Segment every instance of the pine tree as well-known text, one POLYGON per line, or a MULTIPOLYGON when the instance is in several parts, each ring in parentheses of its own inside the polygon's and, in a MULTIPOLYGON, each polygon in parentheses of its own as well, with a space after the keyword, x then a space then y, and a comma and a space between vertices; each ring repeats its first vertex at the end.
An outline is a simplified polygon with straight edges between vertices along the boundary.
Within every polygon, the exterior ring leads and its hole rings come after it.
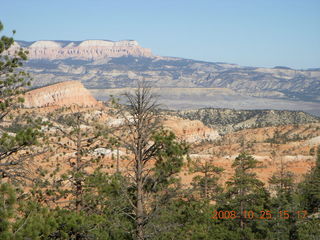
POLYGON ((297 200, 295 192, 294 175, 292 172, 287 171, 287 166, 281 159, 280 163, 280 167, 278 171, 269 179, 269 183, 273 194, 274 195, 271 199, 270 204, 271 208, 271 212, 274 213, 274 217, 268 221, 269 226, 274 230, 270 233, 270 237, 281 240, 290 239, 294 239, 296 234, 296 221, 298 217, 294 214, 299 210, 297 200), (287 211, 290 217, 287 219, 279 214, 287 211))
POLYGON ((102 217, 103 221, 97 224, 99 226, 104 229, 103 231, 108 237, 102 239, 132 239, 133 233, 135 232, 133 219, 129 217, 134 210, 124 190, 129 185, 127 176, 122 176, 120 172, 117 172, 111 175, 105 173, 98 169, 92 174, 86 178, 84 193, 84 204, 86 207, 85 211, 87 215, 94 215, 102 217))
POLYGON ((196 173, 201 174, 194 177, 192 183, 194 190, 200 193, 200 197, 204 199, 211 200, 217 200, 219 194, 221 194, 223 189, 222 188, 219 184, 218 182, 220 175, 223 171, 224 169, 220 167, 215 166, 212 159, 206 159, 202 161, 199 159, 196 160, 191 162, 190 171, 192 173, 196 173))
POLYGON ((310 239, 315 240, 319 238, 320 234, 320 227, 319 229, 320 223, 320 146, 318 146, 317 150, 314 152, 316 157, 316 163, 310 173, 306 175, 305 179, 299 186, 298 191, 301 203, 300 204, 300 208, 307 211, 308 213, 306 217, 301 219, 297 223, 297 231, 298 239, 310 239))
POLYGON ((16 197, 15 193, 13 189, 10 185, 5 183, 6 184, 0 184, 0 235, 0 239, 6 240, 13 239, 12 226, 11 222, 13 218, 15 215, 15 210, 14 205, 16 201, 16 197))
MULTIPOLYGON (((14 43, 13 37, 2 36, 0 39, 0 178, 9 178, 14 179, 27 177, 27 166, 30 159, 36 154, 26 154, 31 151, 27 149, 36 143, 37 136, 39 135, 39 124, 27 124, 25 119, 19 123, 12 118, 17 116, 9 116, 13 109, 14 110, 20 107, 23 100, 21 96, 25 87, 30 85, 31 78, 30 75, 21 69, 23 61, 27 60, 27 56, 28 52, 22 48, 18 50, 12 50, 14 43)), ((0 33, 3 29, 3 25, 0 21, 0 33)))
POLYGON ((69 165, 67 169, 61 169, 60 165, 58 162, 54 171, 47 171, 47 169, 39 169, 40 174, 44 173, 42 178, 37 181, 38 190, 33 189, 33 193, 37 196, 38 200, 57 204, 62 200, 70 199, 71 201, 66 205, 71 209, 79 211, 84 208, 83 197, 85 186, 85 179, 91 174, 86 168, 99 168, 99 163, 100 157, 93 154, 94 150, 99 147, 107 145, 107 129, 97 123, 86 114, 86 110, 82 112, 78 106, 73 106, 66 108, 62 108, 48 114, 48 127, 50 130, 47 136, 52 155, 60 154, 55 158, 64 158, 69 165), (53 180, 51 183, 45 180, 44 176, 49 174, 53 180), (40 190, 42 185, 44 191, 40 190))
POLYGON ((236 158, 232 165, 235 169, 235 173, 231 180, 227 182, 227 189, 223 198, 219 200, 218 210, 233 211, 239 216, 239 218, 225 221, 231 231, 232 230, 239 232, 239 239, 264 239, 267 235, 266 222, 265 222, 255 218, 261 216, 261 211, 269 210, 268 201, 269 195, 264 187, 264 183, 257 179, 256 175, 252 170, 257 167, 258 161, 251 156, 244 152, 241 152, 236 158))
MULTIPOLYGON (((13 52, 10 48, 14 45, 14 41, 13 37, 2 36, 0 39, 0 121, 13 109, 19 106, 19 103, 23 102, 23 99, 19 96, 23 91, 23 87, 30 85, 31 78, 30 78, 29 74, 22 70, 20 68, 25 60, 27 60, 27 56, 28 52, 22 48, 13 52)), ((0 33, 3 29, 3 25, 0 21, 0 33)), ((13 30, 13 35, 15 32, 13 30)))
POLYGON ((305 181, 301 184, 300 190, 302 195, 302 203, 305 209, 310 213, 315 213, 320 212, 320 146, 318 146, 316 153, 315 151, 316 159, 316 163, 310 173, 306 175, 305 181))

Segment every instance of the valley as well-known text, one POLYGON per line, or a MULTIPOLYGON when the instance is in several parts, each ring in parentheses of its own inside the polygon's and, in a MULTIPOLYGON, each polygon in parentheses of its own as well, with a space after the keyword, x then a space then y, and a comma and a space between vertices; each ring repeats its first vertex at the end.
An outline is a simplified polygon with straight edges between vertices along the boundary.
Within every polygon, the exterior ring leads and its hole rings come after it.
POLYGON ((30 51, 29 59, 25 66, 26 70, 31 73, 34 79, 32 87, 37 87, 55 83, 73 80, 82 82, 93 94, 98 100, 107 100, 109 93, 116 93, 127 87, 135 87, 136 82, 143 79, 149 82, 153 87, 165 90, 160 90, 162 100, 169 108, 182 109, 193 109, 207 107, 245 109, 267 109, 290 110, 301 110, 313 114, 320 115, 320 105, 318 93, 320 89, 320 69, 292 69, 285 67, 264 68, 258 67, 247 67, 234 64, 215 62, 206 62, 182 58, 155 56, 150 50, 142 47, 135 41, 124 41, 116 42, 99 40, 99 41, 88 40, 82 42, 62 41, 16 42, 30 51))
POLYGON ((0 10, 0 240, 269 240, 320 240, 320 31, 320 1, 309 0, 303 1, 145 1, 46 1, 35 0, 31 1, 2 1, 0 10))
MULTIPOLYGON (((304 174, 308 173, 315 162, 315 158, 310 151, 320 145, 320 118, 302 112, 267 110, 248 110, 214 109, 207 109, 175 111, 169 110, 162 110, 163 123, 166 129, 174 132, 178 139, 185 141, 189 144, 191 151, 189 156, 191 161, 201 160, 216 165, 225 169, 221 176, 221 183, 224 184, 234 173, 231 165, 240 152, 247 151, 259 161, 259 167, 255 170, 259 178, 267 185, 272 175, 278 171, 280 166, 285 166, 286 170, 293 173, 297 182, 303 178, 304 174)), ((28 114, 36 118, 48 119, 48 114, 57 114, 63 116, 70 116, 75 112, 82 112, 86 117, 88 122, 81 127, 91 129, 97 124, 110 129, 117 127, 123 121, 114 114, 118 111, 113 108, 110 102, 101 103, 95 100, 80 82, 70 81, 32 90, 26 93, 24 114, 28 114), (69 91, 73 92, 74 96, 68 95, 69 91), (35 102, 28 99, 39 99, 35 102), (40 102, 42 98, 48 100, 40 102), (61 113, 60 108, 65 109, 61 113)), ((109 148, 106 139, 92 150, 91 157, 97 152, 102 152, 100 163, 95 167, 103 166, 102 170, 110 174, 115 172, 117 151, 113 148, 109 148)), ((75 153, 66 151, 63 155, 57 154, 40 157, 35 168, 47 168, 53 170, 56 163, 64 170, 69 168, 68 158, 75 153)), ((126 172, 132 157, 125 148, 119 147, 121 160, 118 164, 121 171, 126 172)), ((183 183, 189 188, 193 175, 188 169, 188 160, 184 161, 184 170, 179 174, 183 183)), ((56 132, 54 138, 59 137, 59 132, 56 132)), ((51 134, 50 128, 43 128, 51 134)), ((62 131, 68 131, 66 125, 62 131)), ((52 122, 53 126, 58 123, 52 122)))

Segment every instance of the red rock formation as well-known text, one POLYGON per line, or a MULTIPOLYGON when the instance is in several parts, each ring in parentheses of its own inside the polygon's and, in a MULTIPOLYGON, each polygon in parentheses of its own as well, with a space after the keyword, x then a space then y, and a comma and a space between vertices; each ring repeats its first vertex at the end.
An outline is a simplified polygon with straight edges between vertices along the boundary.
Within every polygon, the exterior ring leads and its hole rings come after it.
POLYGON ((173 131, 176 135, 178 137, 184 140, 189 143, 198 143, 202 141, 209 141, 218 139, 220 137, 217 130, 208 127, 204 125, 201 121, 195 120, 188 120, 177 117, 175 117, 171 116, 164 121, 164 126, 169 129, 173 131))
POLYGON ((68 81, 64 82, 55 84, 30 91, 25 94, 24 99, 25 99, 24 106, 28 108, 38 107, 55 106, 69 106, 75 104, 81 106, 95 106, 99 104, 97 101, 83 85, 83 84, 77 81, 68 81))

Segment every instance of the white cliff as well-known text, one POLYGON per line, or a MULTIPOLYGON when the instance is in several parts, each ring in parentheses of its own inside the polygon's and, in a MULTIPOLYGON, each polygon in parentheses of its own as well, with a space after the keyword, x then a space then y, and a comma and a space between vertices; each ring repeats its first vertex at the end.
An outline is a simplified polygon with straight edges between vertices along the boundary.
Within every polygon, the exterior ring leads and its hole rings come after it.
MULTIPOLYGON (((152 53, 150 49, 144 48, 140 46, 137 41, 132 40, 116 41, 118 42, 103 40, 87 40, 82 42, 62 41, 37 41, 33 43, 29 44, 28 43, 26 48, 29 52, 28 57, 30 59, 65 59, 70 58, 77 59, 90 60, 94 60, 112 57, 132 56, 141 57, 151 57, 152 53)), ((11 49, 12 51, 16 50, 22 46, 18 41, 11 49)))

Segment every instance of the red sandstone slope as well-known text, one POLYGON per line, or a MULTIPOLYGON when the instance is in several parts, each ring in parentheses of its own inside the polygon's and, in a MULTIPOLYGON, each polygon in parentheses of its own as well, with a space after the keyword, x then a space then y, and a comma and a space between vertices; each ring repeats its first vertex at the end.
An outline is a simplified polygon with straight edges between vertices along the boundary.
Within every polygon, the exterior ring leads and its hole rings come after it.
POLYGON ((64 82, 55 84, 30 91, 25 94, 24 99, 25 99, 24 106, 28 108, 40 107, 53 106, 69 106, 75 104, 81 106, 95 106, 99 104, 98 102, 83 85, 83 84, 77 81, 68 81, 64 82))

